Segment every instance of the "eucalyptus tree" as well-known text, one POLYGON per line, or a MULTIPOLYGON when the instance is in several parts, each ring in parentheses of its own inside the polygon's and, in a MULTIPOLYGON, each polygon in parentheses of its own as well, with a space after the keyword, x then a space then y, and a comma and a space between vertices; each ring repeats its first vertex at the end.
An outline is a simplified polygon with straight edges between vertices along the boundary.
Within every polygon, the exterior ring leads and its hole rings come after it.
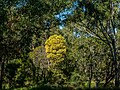
POLYGON ((71 20, 71 22, 75 22, 76 23, 71 25, 73 25, 81 31, 83 31, 96 38, 102 41, 109 47, 110 57, 112 57, 110 62, 113 63, 109 67, 108 69, 109 73, 107 73, 106 81, 104 85, 106 86, 111 80, 115 79, 115 86, 119 86, 118 72, 119 70, 118 68, 119 64, 118 64, 119 62, 117 58, 118 57, 117 53, 116 40, 117 42, 116 35, 116 30, 118 30, 119 22, 119 16, 118 11, 119 13, 119 6, 118 8, 119 2, 119 0, 108 0, 104 1, 94 0, 87 0, 83 1, 79 0, 79 9, 78 7, 75 11, 75 14, 72 18, 68 19, 68 21, 71 20))

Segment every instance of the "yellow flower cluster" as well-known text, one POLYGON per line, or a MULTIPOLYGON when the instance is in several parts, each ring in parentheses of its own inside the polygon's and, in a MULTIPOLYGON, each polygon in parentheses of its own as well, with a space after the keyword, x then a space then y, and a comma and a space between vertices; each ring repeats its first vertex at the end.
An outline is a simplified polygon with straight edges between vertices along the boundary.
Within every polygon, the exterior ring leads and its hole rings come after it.
POLYGON ((59 35, 53 35, 49 37, 49 38, 45 43, 45 47, 47 55, 47 58, 51 60, 49 61, 52 63, 60 62, 64 60, 64 57, 66 53, 66 42, 63 36, 59 35))

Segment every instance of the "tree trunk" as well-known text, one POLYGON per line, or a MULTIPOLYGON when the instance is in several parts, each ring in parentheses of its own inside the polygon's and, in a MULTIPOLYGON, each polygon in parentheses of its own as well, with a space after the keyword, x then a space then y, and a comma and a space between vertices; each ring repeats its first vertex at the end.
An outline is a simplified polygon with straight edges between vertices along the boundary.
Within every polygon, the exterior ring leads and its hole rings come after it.
POLYGON ((91 85, 92 75, 92 63, 90 63, 89 68, 90 72, 89 73, 89 89, 91 89, 91 85))
POLYGON ((119 81, 118 70, 117 57, 116 59, 117 54, 116 51, 116 47, 115 43, 116 45, 115 36, 113 40, 112 39, 113 44, 112 42, 113 48, 113 56, 115 68, 115 87, 119 87, 119 81))
POLYGON ((0 90, 2 90, 3 77, 4 67, 4 62, 1 61, 0 64, 0 90))
POLYGON ((116 26, 115 28, 114 15, 114 2, 113 4, 112 0, 110 0, 110 10, 112 17, 111 22, 111 26, 112 28, 111 29, 113 30, 112 34, 113 36, 112 37, 112 41, 113 55, 113 60, 115 68, 115 87, 119 87, 119 82, 118 69, 117 55, 116 50, 116 38, 115 33, 116 35, 115 30, 116 26))
POLYGON ((0 90, 2 90, 2 62, 0 62, 0 90))
POLYGON ((96 77, 96 86, 95 84, 96 90, 99 86, 100 81, 97 76, 96 77))

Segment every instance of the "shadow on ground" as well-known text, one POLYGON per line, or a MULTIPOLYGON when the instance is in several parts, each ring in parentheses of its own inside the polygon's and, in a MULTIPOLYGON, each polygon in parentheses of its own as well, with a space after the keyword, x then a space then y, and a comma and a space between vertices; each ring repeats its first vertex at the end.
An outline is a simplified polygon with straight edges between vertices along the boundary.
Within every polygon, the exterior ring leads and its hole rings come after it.
POLYGON ((76 88, 76 89, 73 87, 62 87, 48 86, 38 86, 40 87, 35 87, 28 90, 120 90, 120 88, 90 88, 92 89, 87 88, 83 89, 84 88, 76 88))

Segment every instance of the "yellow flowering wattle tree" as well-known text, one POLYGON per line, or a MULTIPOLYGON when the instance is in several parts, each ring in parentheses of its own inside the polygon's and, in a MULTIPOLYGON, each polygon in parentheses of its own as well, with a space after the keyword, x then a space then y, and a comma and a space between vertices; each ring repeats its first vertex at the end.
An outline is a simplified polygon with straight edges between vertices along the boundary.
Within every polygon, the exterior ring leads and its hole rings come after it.
POLYGON ((60 62, 63 61, 66 53, 66 42, 63 36, 59 35, 52 35, 52 37, 51 35, 45 43, 45 46, 47 57, 50 61, 50 66, 54 66, 60 62))

